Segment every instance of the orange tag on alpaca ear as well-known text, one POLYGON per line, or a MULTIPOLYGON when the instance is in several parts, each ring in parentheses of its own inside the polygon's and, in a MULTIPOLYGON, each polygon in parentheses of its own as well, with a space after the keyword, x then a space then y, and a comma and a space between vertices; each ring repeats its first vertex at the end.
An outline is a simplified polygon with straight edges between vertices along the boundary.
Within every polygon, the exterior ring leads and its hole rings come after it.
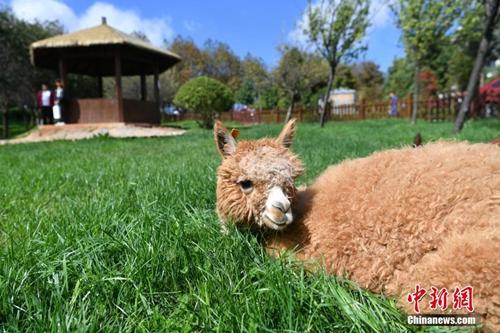
POLYGON ((241 132, 237 129, 234 129, 234 127, 231 131, 231 136, 235 139, 237 139, 240 133, 241 132))

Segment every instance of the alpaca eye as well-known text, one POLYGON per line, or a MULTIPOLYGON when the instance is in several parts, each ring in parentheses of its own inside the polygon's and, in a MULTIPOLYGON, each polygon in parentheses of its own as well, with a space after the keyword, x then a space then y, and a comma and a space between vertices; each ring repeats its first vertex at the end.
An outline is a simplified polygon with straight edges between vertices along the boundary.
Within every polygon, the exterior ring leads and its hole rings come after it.
POLYGON ((244 192, 248 192, 249 191, 253 188, 253 184, 252 181, 248 180, 244 180, 239 182, 241 188, 244 192))

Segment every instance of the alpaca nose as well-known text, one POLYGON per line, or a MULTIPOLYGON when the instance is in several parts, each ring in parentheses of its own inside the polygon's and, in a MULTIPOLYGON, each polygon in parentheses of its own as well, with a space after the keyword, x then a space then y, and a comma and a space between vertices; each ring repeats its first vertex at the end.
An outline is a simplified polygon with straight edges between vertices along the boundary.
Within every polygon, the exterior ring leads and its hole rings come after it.
POLYGON ((279 230, 289 224, 293 221, 293 216, 291 210, 291 206, 290 202, 286 196, 281 188, 276 186, 271 189, 268 196, 265 206, 265 210, 263 214, 264 219, 264 223, 273 229, 279 230))
POLYGON ((268 208, 274 207, 279 210, 283 213, 286 213, 290 208, 290 202, 280 187, 273 187, 270 192, 269 194, 268 201, 268 205, 265 206, 272 206, 268 208))

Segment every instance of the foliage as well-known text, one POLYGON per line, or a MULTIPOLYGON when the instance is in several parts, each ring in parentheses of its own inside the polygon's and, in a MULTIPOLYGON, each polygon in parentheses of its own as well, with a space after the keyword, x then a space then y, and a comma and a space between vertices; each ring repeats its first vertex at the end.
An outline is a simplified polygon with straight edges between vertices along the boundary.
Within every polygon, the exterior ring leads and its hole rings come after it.
POLYGON ((271 83, 266 86, 263 89, 260 93, 259 97, 258 98, 255 102, 253 106, 259 109, 263 109, 267 110, 276 108, 278 104, 279 94, 278 89, 275 84, 271 83))
POLYGON ((282 55, 279 63, 274 72, 274 76, 279 86, 285 93, 291 104, 297 99, 304 84, 303 77, 304 71, 305 55, 297 48, 284 46, 281 51, 282 55))
POLYGON ((204 51, 207 57, 207 62, 205 66, 204 74, 228 85, 233 91, 237 90, 241 82, 241 76, 242 72, 240 59, 231 49, 228 44, 208 39, 204 45, 204 51))
POLYGON ((370 61, 366 61, 368 62, 363 62, 353 65, 353 71, 356 79, 356 83, 357 93, 358 98, 363 99, 369 101, 380 100, 383 94, 384 76, 380 70, 378 65, 370 61))
POLYGON ((408 96, 411 92, 413 86, 414 80, 414 65, 406 58, 395 58, 392 64, 388 69, 388 75, 384 87, 384 93, 387 97, 391 92, 396 94, 399 98, 403 98, 408 96))
POLYGON ((418 79, 419 77, 418 73, 423 67, 430 66, 430 62, 438 56, 446 42, 446 38, 450 34, 450 30, 455 23, 460 13, 460 1, 452 0, 397 0, 390 5, 397 17, 397 24, 402 32, 402 37, 408 59, 413 63, 415 71, 413 89, 414 87, 414 100, 412 122, 415 123, 418 110, 419 83, 418 79))
POLYGON ((35 105, 35 92, 40 89, 41 83, 53 83, 56 77, 53 72, 36 69, 31 65, 28 52, 30 44, 40 39, 46 38, 62 32, 62 27, 56 22, 51 22, 39 23, 41 22, 30 23, 17 19, 7 7, 0 7, 0 65, 1 69, 0 80, 0 107, 6 108, 7 105, 18 104, 35 105))
POLYGON ((202 76, 191 80, 190 80, 180 87, 175 96, 174 100, 174 104, 181 108, 197 113, 201 114, 203 120, 200 126, 207 128, 212 128, 215 116, 219 112, 226 111, 230 109, 233 103, 233 95, 230 89, 224 84, 216 80, 202 76))
POLYGON ((254 82, 248 79, 244 79, 240 87, 235 94, 235 100, 240 103, 242 103, 246 105, 251 105, 256 101, 257 97, 257 93, 256 89, 254 85, 254 82))
POLYGON ((494 32, 499 29, 498 27, 500 20, 500 0, 483 0, 484 16, 484 24, 480 42, 476 54, 473 67, 468 80, 465 96, 461 105, 455 121, 454 131, 457 132, 461 131, 465 122, 466 115, 473 100, 476 95, 478 86, 480 82, 481 73, 488 60, 488 54, 495 53, 495 49, 499 50, 498 47, 494 48, 492 47, 498 34, 494 32))
POLYGON ((181 57, 181 61, 174 66, 171 70, 175 71, 177 80, 179 86, 183 84, 192 78, 206 74, 205 72, 205 68, 207 60, 207 55, 190 39, 186 39, 180 36, 177 36, 168 47, 173 52, 181 57))
POLYGON ((436 75, 430 70, 422 70, 419 74, 419 79, 421 83, 423 89, 422 94, 425 98, 427 98, 436 94, 438 90, 438 86, 437 79, 436 75))
POLYGON ((270 74, 261 58, 255 57, 250 54, 247 54, 241 64, 243 74, 242 75, 242 84, 237 93, 237 101, 243 102, 244 100, 246 104, 257 106, 257 103, 260 107, 271 108, 269 105, 274 103, 267 98, 270 97, 269 93, 272 89, 274 83, 270 74))
POLYGON ((321 110, 321 126, 324 125, 325 108, 330 94, 336 71, 337 65, 341 62, 348 62, 357 57, 366 48, 362 43, 368 24, 369 0, 349 0, 345 1, 327 0, 323 0, 318 4, 313 5, 310 1, 307 11, 308 15, 307 25, 304 31, 308 38, 315 46, 317 50, 329 64, 329 78, 321 110))
POLYGON ((460 1, 452 0, 397 0, 390 5, 397 17, 397 23, 402 32, 402 37, 406 52, 412 62, 421 65, 426 65, 429 60, 435 55, 444 39, 450 32, 450 30, 460 14, 460 1))
POLYGON ((334 88, 343 88, 356 89, 357 87, 357 81, 353 72, 353 70, 351 66, 344 64, 339 64, 337 68, 335 77, 333 85, 334 88))
MULTIPOLYGON (((1 183, 0 233, 0 330, 8 332, 356 332, 413 332, 421 329, 407 326, 405 316, 399 313, 392 299, 370 293, 343 279, 308 271, 290 255, 272 259, 262 248, 257 236, 233 230, 222 235, 215 209, 215 171, 220 163, 210 131, 195 129, 180 137, 125 140, 104 138, 87 140, 0 146, 1 183)), ((299 181, 299 185, 307 184, 329 165, 347 159, 366 156, 375 151, 409 145, 418 129, 428 141, 450 136, 448 124, 423 122, 413 129, 406 121, 385 120, 328 124, 320 133, 313 124, 299 124, 294 150, 304 161, 306 173, 299 181)), ((457 138, 473 141, 488 141, 498 135, 499 121, 471 121, 457 138)), ((256 138, 279 134, 281 125, 241 127, 242 138, 256 138)), ((449 332, 448 328, 437 328, 435 332, 449 332)))

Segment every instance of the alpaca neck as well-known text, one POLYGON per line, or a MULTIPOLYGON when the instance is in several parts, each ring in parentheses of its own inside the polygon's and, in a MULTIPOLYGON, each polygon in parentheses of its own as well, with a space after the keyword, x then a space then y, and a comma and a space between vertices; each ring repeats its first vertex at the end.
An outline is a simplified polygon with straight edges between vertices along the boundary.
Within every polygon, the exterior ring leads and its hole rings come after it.
POLYGON ((265 233, 265 245, 269 252, 280 252, 284 250, 298 250, 298 251, 308 245, 309 241, 309 230, 307 225, 305 222, 308 214, 311 208, 311 205, 313 194, 312 190, 308 189, 302 189, 297 192, 296 197, 293 202, 292 208, 294 219, 292 223, 288 227, 281 231, 265 233))

